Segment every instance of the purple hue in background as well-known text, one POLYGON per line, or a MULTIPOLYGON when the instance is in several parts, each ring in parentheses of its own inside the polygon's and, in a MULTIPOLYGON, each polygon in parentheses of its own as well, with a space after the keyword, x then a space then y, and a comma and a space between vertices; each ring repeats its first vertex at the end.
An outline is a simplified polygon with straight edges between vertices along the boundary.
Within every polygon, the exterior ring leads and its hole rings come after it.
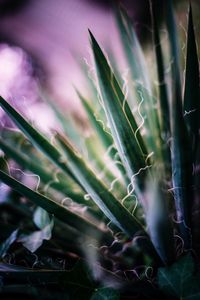
MULTIPOLYGON (((120 58, 122 60, 121 50, 115 24, 109 4, 110 1, 103 1, 105 6, 99 6, 95 5, 99 1, 69 0, 34 0, 21 1, 27 4, 23 6, 14 13, 10 14, 2 14, 0 22, 0 33, 4 40, 21 47, 31 55, 44 72, 46 84, 57 101, 61 102, 68 103, 72 109, 76 109, 77 104, 77 100, 72 83, 82 90, 82 92, 87 94, 83 78, 81 76, 79 66, 77 61, 86 58, 91 63, 89 56, 89 45, 87 28, 90 28, 100 42, 105 46, 112 47, 120 58)), ((141 4, 138 6, 136 1, 131 5, 141 8, 141 4)), ((7 2, 1 0, 0 4, 7 2)), ((137 9, 135 14, 139 13, 137 9)), ((130 3, 129 0, 124 2, 130 3)))
POLYGON ((89 45, 87 27, 91 28, 99 40, 105 43, 115 43, 117 36, 113 20, 109 11, 104 10, 91 5, 87 2, 78 0, 42 0, 38 1, 32 1, 21 10, 14 15, 8 16, 0 20, 0 28, 7 40, 12 42, 21 47, 31 54, 38 64, 43 68, 46 78, 47 83, 57 99, 64 101, 68 100, 73 108, 75 96, 72 83, 84 90, 84 84, 81 78, 78 65, 76 59, 88 57, 88 53, 89 45))

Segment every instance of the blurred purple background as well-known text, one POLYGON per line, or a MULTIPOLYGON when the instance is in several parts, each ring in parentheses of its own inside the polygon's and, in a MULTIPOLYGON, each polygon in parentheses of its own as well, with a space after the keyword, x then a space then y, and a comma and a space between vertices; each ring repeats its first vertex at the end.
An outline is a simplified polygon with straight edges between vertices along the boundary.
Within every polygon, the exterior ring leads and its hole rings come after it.
MULTIPOLYGON (((68 109, 77 111, 77 106, 78 100, 74 90, 73 85, 79 88, 83 93, 87 95, 87 91, 84 79, 81 74, 79 62, 84 62, 85 59, 91 65, 89 52, 88 27, 93 32, 97 39, 106 50, 112 47, 120 63, 123 67, 123 58, 115 23, 112 12, 112 1, 105 0, 19 0, 0 0, 0 93, 6 98, 17 101, 20 106, 26 106, 25 112, 29 111, 27 105, 37 103, 37 77, 41 80, 56 101, 68 109)), ((135 23, 140 23, 137 27, 142 40, 151 38, 149 27, 150 20, 149 11, 149 0, 121 0, 124 6, 128 9, 129 15, 133 18, 135 23)), ((41 120, 42 109, 38 110, 32 105, 30 115, 39 115, 41 120)), ((161 11, 159 7, 164 2, 155 0, 158 4, 159 16, 161 11)))
MULTIPOLYGON (((90 28, 100 42, 105 46, 113 48, 119 57, 122 57, 117 33, 114 20, 112 14, 112 6, 111 1, 67 0, 26 0, 28 1, 1 0, 0 3, 0 38, 1 42, 11 45, 15 45, 22 48, 32 57, 34 64, 32 72, 41 75, 46 85, 51 92, 52 96, 60 102, 70 104, 71 109, 76 109, 77 105, 77 98, 74 91, 73 84, 77 86, 84 92, 85 85, 80 73, 80 68, 78 61, 84 62, 84 57, 89 62, 89 48, 88 33, 87 29, 90 28)), ((19 53, 19 61, 17 63, 17 53, 21 51, 15 48, 13 55, 6 53, 7 46, 0 48, 0 56, 2 53, 2 60, 0 57, 0 75, 2 80, 5 71, 7 74, 6 80, 15 82, 21 78, 25 78, 25 74, 16 73, 12 79, 10 77, 16 72, 16 68, 23 67, 28 63, 20 61, 22 53, 19 53), (10 62, 9 67, 6 61, 6 56, 10 62), (12 70, 12 65, 15 70, 12 70)), ((148 1, 143 0, 139 1, 122 1, 129 9, 130 15, 134 16, 136 21, 144 18, 145 5, 148 7, 148 1)), ((5 90, 10 85, 1 80, 0 87, 0 93, 3 89, 3 96, 7 97, 5 90)), ((22 89, 22 96, 31 100, 30 86, 28 86, 29 94, 22 89)), ((14 97, 20 96, 19 87, 16 92, 14 88, 10 90, 14 97)), ((27 62, 27 57, 23 59, 27 62)), ((28 76, 31 73, 29 69, 28 76)))

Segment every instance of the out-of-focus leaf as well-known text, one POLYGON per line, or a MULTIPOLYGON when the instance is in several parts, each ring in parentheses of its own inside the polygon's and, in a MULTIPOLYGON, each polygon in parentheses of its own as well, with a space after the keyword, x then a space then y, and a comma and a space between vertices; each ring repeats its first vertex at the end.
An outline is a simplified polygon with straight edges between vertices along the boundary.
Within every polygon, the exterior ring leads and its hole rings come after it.
POLYGON ((134 80, 139 82, 143 84, 146 88, 150 90, 150 84, 147 67, 145 62, 144 55, 139 42, 136 34, 132 26, 132 23, 127 14, 124 8, 122 6, 115 9, 116 13, 116 21, 118 26, 123 48, 129 65, 132 73, 132 78, 133 76, 134 80))
POLYGON ((125 55, 134 81, 135 91, 138 100, 137 102, 138 108, 140 105, 140 110, 145 121, 147 134, 146 139, 148 146, 151 151, 157 152, 157 149, 154 143, 155 140, 159 139, 159 125, 157 111, 157 102, 158 101, 154 102, 151 94, 151 86, 149 78, 148 71, 143 51, 142 50, 136 34, 132 26, 132 22, 128 16, 125 9, 121 6, 116 8, 116 20, 118 27, 125 55))
POLYGON ((132 237, 139 231, 144 231, 142 226, 135 217, 130 214, 113 195, 114 194, 110 193, 102 182, 96 178, 95 174, 91 171, 79 155, 75 151, 73 148, 65 138, 59 134, 57 134, 56 138, 60 145, 63 150, 63 154, 66 156, 67 162, 71 170, 78 180, 83 188, 84 188, 94 201, 104 213, 117 227, 123 231, 128 234, 128 236, 132 237))
POLYGON ((81 261, 76 264, 72 270, 51 270, 45 269, 35 270, 23 267, 13 265, 9 264, 0 263, 0 275, 3 276, 7 280, 11 280, 15 279, 17 282, 22 283, 37 284, 41 282, 45 284, 52 283, 57 283, 61 282, 66 285, 71 284, 77 286, 81 285, 86 288, 92 288, 92 279, 89 270, 84 262, 81 261))
POLYGON ((0 165, 2 170, 8 172, 8 166, 6 160, 3 156, 4 155, 0 156, 0 165))
POLYGON ((51 219, 48 213, 47 212, 47 211, 40 207, 37 207, 35 211, 33 216, 33 220, 36 226, 40 229, 42 229, 51 223, 51 219))
POLYGON ((168 99, 166 81, 164 67, 164 62, 159 33, 157 21, 156 2, 154 1, 150 1, 153 30, 153 37, 154 45, 156 60, 157 71, 159 84, 159 94, 160 112, 159 110, 160 116, 160 121, 162 134, 164 139, 168 138, 170 134, 170 116, 168 99))
MULTIPOLYGON (((51 188, 59 192, 64 194, 68 197, 72 199, 74 201, 79 204, 83 204, 85 205, 84 195, 79 192, 75 193, 70 185, 71 182, 68 182, 69 177, 65 176, 64 172, 60 174, 59 178, 56 177, 54 173, 48 171, 48 170, 36 161, 32 159, 31 159, 22 153, 12 147, 6 143, 0 138, 0 147, 9 158, 11 158, 16 161, 19 165, 25 169, 30 171, 34 174, 38 175, 43 184, 47 185, 51 188)), ((88 206, 92 205, 91 204, 90 201, 87 202, 88 206)))
POLYGON ((15 242, 18 236, 18 233, 19 229, 16 229, 16 230, 12 232, 10 236, 1 244, 0 245, 0 258, 3 258, 6 254, 11 245, 15 242))
POLYGON ((199 135, 200 121, 200 95, 199 64, 195 35, 193 21, 192 8, 190 4, 189 13, 188 25, 187 34, 187 44, 186 65, 185 78, 184 101, 184 116, 186 123, 190 136, 192 143, 194 155, 195 155, 197 149, 197 145, 199 138, 198 133, 199 135))
POLYGON ((147 208, 146 211, 146 220, 150 237, 151 237, 151 240, 161 259, 165 264, 170 264, 174 260, 175 256, 174 240, 173 233, 173 229, 169 219, 169 210, 167 204, 167 199, 166 195, 162 186, 162 178, 164 178, 161 171, 155 178, 161 177, 160 181, 154 180, 150 178, 149 179, 147 184, 146 193, 147 208))
POLYGON ((92 136, 86 139, 85 140, 85 144, 87 148, 88 152, 88 156, 86 159, 83 155, 83 158, 99 179, 101 179, 109 191, 111 189, 114 194, 115 194, 117 198, 123 198, 126 194, 127 193, 126 189, 125 180, 127 179, 125 175, 122 177, 114 162, 110 161, 111 160, 107 157, 103 157, 103 155, 99 150, 98 152, 99 148, 96 144, 94 148, 94 140, 92 136), (110 165, 112 167, 109 167, 109 163, 110 165))
POLYGON ((27 235, 22 234, 19 238, 17 242, 21 242, 25 248, 26 248, 33 253, 34 252, 41 246, 44 240, 50 240, 52 236, 52 235, 53 219, 50 224, 41 229, 42 230, 35 231, 27 235))
MULTIPOLYGON (((82 153, 83 149, 84 139, 82 135, 83 134, 80 134, 78 126, 76 126, 76 121, 74 117, 68 112, 67 112, 64 114, 59 107, 50 97, 43 93, 43 97, 45 97, 45 99, 52 108, 56 116, 62 127, 65 134, 76 146, 82 153)), ((78 113, 77 116, 78 118, 78 113)))
MULTIPOLYGON (((88 101, 77 91, 78 95, 81 100, 85 110, 88 116, 89 120, 91 124, 95 130, 100 139, 104 145, 105 149, 109 150, 108 153, 112 160, 113 159, 115 162, 117 158, 117 162, 118 160, 117 166, 119 170, 120 170, 124 177, 126 177, 126 172, 118 156, 118 154, 117 150, 114 145, 114 142, 111 135, 107 132, 106 131, 100 123, 95 116, 95 113, 92 108, 88 101)), ((100 161, 100 157, 99 156, 99 161, 102 166, 104 165, 104 161, 100 161)), ((115 178, 112 179, 112 176, 109 177, 111 177, 111 181, 113 181, 115 178)))
POLYGON ((64 114, 61 110, 61 109, 57 103, 44 91, 42 91, 41 95, 44 100, 45 101, 50 105, 57 119, 61 125, 65 133, 70 139, 71 140, 76 143, 76 145, 78 148, 79 150, 81 147, 81 143, 80 136, 73 126, 74 125, 74 121, 72 117, 68 114, 70 113, 64 114))
POLYGON ((147 132, 145 136, 146 143, 148 147, 149 148, 147 149, 152 151, 154 156, 155 156, 155 160, 160 160, 161 151, 160 146, 161 148, 160 126, 158 116, 158 108, 157 99, 148 91, 146 87, 139 83, 137 83, 135 99, 136 97, 138 104, 138 109, 140 110, 140 114, 142 117, 143 121, 140 122, 142 123, 144 122, 145 131, 147 132))
MULTIPOLYGON (((0 169, 0 178, 3 182, 22 195, 28 198, 37 205, 41 207, 47 211, 47 212, 56 216, 57 218, 71 226, 74 227, 84 233, 98 238, 102 234, 106 235, 106 233, 104 232, 96 226, 85 219, 85 218, 81 217, 67 209, 66 207, 62 206, 54 201, 41 194, 34 191, 30 189, 2 171, 0 169)), ((109 239, 110 235, 108 235, 109 239)))
MULTIPOLYGON (((8 200, 8 196, 10 192, 10 188, 2 183, 0 181, 0 204, 4 202, 7 202, 8 200)), ((0 165, 2 170, 6 172, 10 171, 8 170, 8 166, 6 162, 6 161, 3 156, 0 156, 0 165)))
POLYGON ((54 225, 54 221, 45 210, 40 207, 37 207, 35 211, 33 217, 34 224, 41 230, 35 231, 27 235, 23 234, 19 237, 18 242, 22 242, 23 246, 27 248, 29 251, 34 252, 42 245, 44 239, 45 240, 50 240, 52 235, 52 230, 54 225))
MULTIPOLYGON (((50 297, 46 292, 45 295, 45 300, 48 295, 48 299, 55 299, 56 294, 56 299, 60 299, 60 298, 77 300, 81 299, 85 300, 91 299, 91 298, 95 291, 102 291, 102 295, 114 295, 114 290, 111 294, 111 288, 105 288, 108 289, 104 291, 104 288, 98 288, 99 284, 92 278, 91 272, 86 262, 80 259, 74 266, 71 270, 66 270, 34 269, 19 267, 14 265, 4 264, 0 263, 0 276, 3 277, 5 285, 3 286, 8 288, 12 286, 13 280, 19 286, 27 285, 27 287, 33 286, 43 286, 46 291, 53 292, 53 297, 50 297), (57 297, 57 286, 60 292, 57 297), (51 285, 54 285, 52 290, 51 285)), ((114 274, 103 269, 108 280, 112 280, 115 278, 121 285, 124 281, 114 274)), ((99 265, 93 266, 97 269, 102 269, 99 265)), ((102 298, 113 300, 118 298, 102 298)), ((41 298, 41 294, 39 293, 39 298, 41 298)))
POLYGON ((200 284, 199 286, 200 278, 200 274, 194 275, 194 262, 192 257, 189 253, 188 255, 184 256, 171 266, 159 269, 158 274, 158 282, 159 288, 169 296, 174 296, 178 299, 187 300, 196 300, 200 299, 200 284))
MULTIPOLYGON (((37 174, 44 183, 48 183, 56 180, 54 178, 52 175, 52 174, 47 171, 36 162, 31 159, 30 160, 27 156, 15 149, 11 146, 8 144, 4 142, 2 138, 0 138, 0 149, 10 158, 11 158, 17 162, 21 167, 30 171, 34 174, 37 174)), ((60 189, 62 190, 61 188, 62 184, 60 184, 60 189)))
POLYGON ((23 118, 13 107, 0 96, 0 105, 3 109, 10 117, 12 120, 22 131, 38 149, 39 149, 55 164, 64 171, 67 175, 71 175, 73 177, 67 166, 62 161, 61 155, 57 149, 40 133, 23 118))
POLYGON ((104 288, 100 288, 96 289, 95 293, 92 295, 91 300, 120 300, 120 295, 118 291, 111 288, 106 288, 106 287, 104 288))
POLYGON ((44 239, 45 240, 50 240, 52 236, 52 230, 54 225, 54 221, 45 210, 40 207, 37 207, 34 213, 33 220, 36 225, 40 230, 36 231, 33 232, 27 235, 23 234, 19 237, 18 242, 22 242, 23 246, 27 248, 29 251, 34 252, 42 245, 44 239))
MULTIPOLYGON (((91 106, 87 100, 82 96, 80 92, 77 91, 79 97, 81 101, 88 116, 90 123, 96 131, 99 137, 104 145, 106 149, 110 147, 113 143, 114 142, 111 135, 106 132, 103 127, 102 124, 99 123, 95 117, 95 114, 91 106)), ((114 148, 113 151, 112 156, 116 155, 116 151, 117 152, 114 148)))

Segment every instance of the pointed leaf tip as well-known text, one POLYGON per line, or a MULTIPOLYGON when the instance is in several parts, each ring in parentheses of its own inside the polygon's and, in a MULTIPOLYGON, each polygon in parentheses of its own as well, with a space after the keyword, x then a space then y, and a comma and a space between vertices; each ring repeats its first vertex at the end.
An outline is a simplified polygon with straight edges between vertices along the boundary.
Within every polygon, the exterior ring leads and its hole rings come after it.
POLYGON ((89 35, 92 41, 95 40, 94 36, 89 28, 88 29, 89 35))

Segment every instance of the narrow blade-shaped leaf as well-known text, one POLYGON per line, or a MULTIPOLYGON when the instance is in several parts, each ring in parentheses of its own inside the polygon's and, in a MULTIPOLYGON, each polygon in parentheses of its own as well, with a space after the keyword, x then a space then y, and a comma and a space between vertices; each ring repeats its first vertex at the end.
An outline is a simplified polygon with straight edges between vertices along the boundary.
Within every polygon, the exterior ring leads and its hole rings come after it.
POLYGON ((66 157, 69 166, 74 175, 79 181, 82 187, 86 190, 93 200, 110 220, 120 229, 124 232, 130 237, 132 237, 139 231, 145 232, 142 226, 136 218, 129 213, 113 195, 113 194, 109 192, 102 182, 96 178, 95 174, 90 170, 80 156, 75 153, 75 151, 65 138, 58 133, 56 137, 63 150, 63 153, 66 157))
POLYGON ((170 116, 168 99, 166 81, 165 77, 164 64, 163 53, 162 51, 160 37, 158 28, 156 10, 156 4, 154 1, 150 0, 151 14, 152 20, 154 49, 155 49, 156 62, 159 85, 159 89, 160 111, 160 116, 161 130, 164 135, 164 139, 168 138, 170 134, 170 116))
POLYGON ((151 89, 151 84, 149 78, 147 66, 144 56, 144 54, 142 50, 136 33, 132 25, 132 23, 125 10, 122 6, 116 8, 116 20, 118 27, 121 39, 122 45, 128 64, 130 67, 131 72, 134 83, 135 93, 136 93, 137 105, 141 106, 141 110, 143 117, 145 120, 145 125, 146 132, 147 144, 150 150, 157 153, 157 148, 154 142, 155 140, 159 139, 158 122, 158 117, 156 107, 158 103, 153 101, 151 89))
POLYGON ((143 52, 140 45, 138 38, 132 26, 132 23, 127 14, 125 9, 121 6, 120 7, 116 7, 115 11, 116 13, 116 20, 118 27, 124 50, 128 63, 131 69, 132 76, 134 80, 139 82, 143 84, 146 88, 150 90, 150 85, 147 68, 143 52))
POLYGON ((193 22, 192 9, 190 4, 189 13, 188 25, 187 34, 187 42, 186 65, 185 78, 184 101, 184 116, 189 133, 191 138, 194 154, 195 154, 195 150, 197 145, 198 139, 198 134, 200 126, 200 95, 199 64, 195 35, 193 22))
MULTIPOLYGON (((105 148, 109 148, 113 143, 114 142, 111 135, 105 131, 102 125, 103 124, 100 124, 95 117, 95 112, 93 111, 91 106, 87 100, 82 96, 80 92, 77 91, 77 93, 81 101, 88 116, 90 122, 93 127, 96 131, 99 136, 105 147, 105 148)), ((114 148, 113 151, 112 156, 116 155, 116 151, 117 152, 114 148)))
MULTIPOLYGON (((90 32, 92 46, 97 70, 98 78, 99 83, 103 102, 106 114, 110 127, 112 134, 114 140, 119 153, 121 159, 127 171, 129 178, 132 179, 135 174, 139 172, 141 174, 136 178, 142 190, 143 180, 140 179, 144 176, 145 172, 141 170, 146 169, 145 157, 138 139, 135 135, 133 129, 127 116, 123 109, 123 101, 120 96, 120 95, 124 96, 109 65, 102 51, 94 37, 90 32)), ((132 115, 132 121, 134 118, 132 115)), ((123 97, 124 101, 126 99, 123 97)), ((137 123, 134 121, 135 125, 137 123)))
POLYGON ((13 231, 10 235, 4 242, 0 244, 0 259, 1 259, 6 255, 8 250, 10 247, 16 240, 18 236, 18 233, 19 229, 17 229, 13 231))
POLYGON ((126 176, 126 172, 122 164, 121 163, 120 159, 117 154, 118 154, 117 149, 113 146, 114 142, 112 136, 108 133, 105 130, 100 122, 99 123, 95 116, 95 113, 92 108, 88 101, 78 92, 77 92, 87 114, 90 121, 90 122, 98 135, 103 144, 106 149, 109 149, 109 156, 115 161, 117 156, 117 160, 119 161, 119 165, 118 163, 117 166, 124 176, 126 176))
POLYGON ((76 202, 80 204, 85 204, 84 198, 83 194, 79 193, 74 193, 70 187, 68 183, 68 179, 63 173, 62 180, 63 181, 61 181, 54 177, 54 175, 50 172, 49 172, 36 162, 31 159, 30 159, 25 155, 12 147, 6 143, 0 138, 0 148, 8 157, 13 159, 14 160, 23 168, 30 171, 34 174, 38 175, 43 184, 46 184, 53 189, 57 190, 57 191, 62 193, 73 199, 76 202))
POLYGON ((168 299, 174 298, 184 300, 198 300, 200 296, 200 285, 199 287, 200 278, 199 273, 195 274, 195 263, 190 253, 178 259, 178 261, 170 266, 158 269, 158 285, 161 290, 166 294, 168 299))
MULTIPOLYGON (((173 229, 169 219, 169 211, 167 203, 167 193, 164 192, 163 183, 162 179, 161 181, 149 178, 147 185, 146 196, 147 200, 146 219, 149 235, 150 233, 151 240, 154 246, 162 260, 166 264, 170 264, 175 257, 174 239, 173 234, 173 229)), ((155 178, 165 178, 161 174, 164 172, 159 172, 155 178)))
MULTIPOLYGON (((191 157, 193 164, 194 175, 193 179, 193 183, 195 187, 200 187, 200 173, 198 168, 200 161, 200 142, 199 138, 200 120, 200 95, 199 64, 195 34, 193 21, 192 8, 190 4, 189 11, 188 21, 187 36, 187 41, 186 64, 185 76, 184 99, 184 117, 187 127, 189 133, 189 137, 191 145, 191 157)), ((198 215, 200 205, 199 200, 199 189, 197 188, 194 192, 195 202, 192 208, 193 212, 195 216, 192 220, 192 227, 193 232, 192 236, 193 240, 193 245, 199 242, 199 234, 198 227, 199 213, 198 215)))
POLYGON ((166 19, 170 45, 171 57, 173 61, 172 66, 172 92, 171 115, 171 128, 172 138, 171 149, 172 171, 173 190, 174 194, 176 208, 176 212, 179 223, 180 230, 185 243, 185 247, 187 248, 191 246, 190 226, 191 200, 192 191, 191 189, 192 167, 190 159, 191 154, 191 150, 186 127, 183 116, 182 107, 181 84, 180 74, 179 53, 178 36, 172 6, 172 0, 166 0, 166 19))
POLYGON ((0 96, 0 105, 3 109, 10 117, 15 124, 16 124, 18 128, 22 130, 22 131, 38 149, 39 149, 55 164, 64 171, 68 175, 73 176, 70 171, 66 164, 63 164, 61 156, 58 150, 40 133, 32 126, 29 123, 23 116, 19 113, 6 101, 0 96))
POLYGON ((36 204, 44 209, 49 213, 54 215, 59 219, 69 225, 75 228, 88 235, 90 235, 97 238, 101 236, 101 234, 106 234, 105 232, 100 229, 96 226, 85 219, 72 212, 65 207, 60 205, 51 199, 39 193, 32 190, 15 179, 7 174, 0 170, 0 180, 25 197, 26 197, 36 204))

